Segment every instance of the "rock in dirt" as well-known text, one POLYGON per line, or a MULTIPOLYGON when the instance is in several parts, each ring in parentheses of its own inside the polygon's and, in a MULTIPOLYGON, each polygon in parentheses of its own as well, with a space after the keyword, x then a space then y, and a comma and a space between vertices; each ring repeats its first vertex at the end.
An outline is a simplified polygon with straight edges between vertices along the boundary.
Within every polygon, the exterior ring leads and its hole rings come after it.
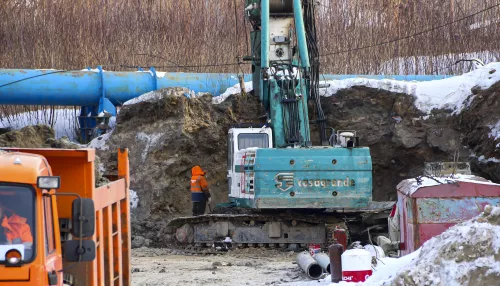
POLYGON ((132 238, 131 243, 132 248, 149 247, 151 243, 151 239, 147 239, 141 236, 134 235, 132 238))

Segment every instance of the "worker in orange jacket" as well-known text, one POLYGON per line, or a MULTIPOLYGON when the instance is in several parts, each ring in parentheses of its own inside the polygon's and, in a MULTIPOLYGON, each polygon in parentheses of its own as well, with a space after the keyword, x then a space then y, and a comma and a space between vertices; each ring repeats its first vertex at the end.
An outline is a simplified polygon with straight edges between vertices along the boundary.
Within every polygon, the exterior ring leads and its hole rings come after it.
POLYGON ((192 175, 190 183, 191 187, 191 197, 193 205, 192 211, 194 216, 203 215, 205 212, 207 200, 209 204, 211 201, 211 196, 209 190, 208 184, 205 177, 204 177, 206 173, 203 171, 201 167, 197 165, 193 167, 191 171, 192 175))
POLYGON ((30 227, 27 223, 27 219, 18 215, 14 213, 9 217, 5 214, 6 208, 0 202, 0 222, 1 220, 0 229, 0 244, 5 244, 5 242, 8 244, 24 244, 26 248, 32 248, 33 239, 30 227))

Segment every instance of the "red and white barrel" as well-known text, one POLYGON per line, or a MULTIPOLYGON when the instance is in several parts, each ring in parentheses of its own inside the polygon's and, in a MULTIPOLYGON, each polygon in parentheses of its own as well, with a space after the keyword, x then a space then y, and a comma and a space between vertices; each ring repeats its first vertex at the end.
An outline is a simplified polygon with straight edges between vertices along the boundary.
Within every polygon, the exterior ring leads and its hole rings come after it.
POLYGON ((372 274, 371 262, 372 258, 371 253, 364 249, 351 249, 346 251, 341 255, 342 269, 342 280, 348 282, 363 282, 371 276, 372 274))

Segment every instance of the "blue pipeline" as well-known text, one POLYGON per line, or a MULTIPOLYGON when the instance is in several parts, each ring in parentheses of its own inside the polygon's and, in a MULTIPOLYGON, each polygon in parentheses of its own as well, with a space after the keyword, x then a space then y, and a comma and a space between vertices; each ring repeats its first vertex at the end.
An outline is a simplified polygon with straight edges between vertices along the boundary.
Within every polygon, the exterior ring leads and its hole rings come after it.
MULTIPOLYGON (((72 106, 97 106, 103 96, 116 106, 150 91, 170 87, 185 87, 195 92, 207 92, 215 96, 221 95, 228 88, 238 84, 237 74, 197 73, 162 73, 153 71, 145 72, 131 72, 67 71, 55 73, 51 70, 0 69, 0 105, 49 105, 72 106)), ((320 79, 329 80, 339 80, 353 78, 384 79, 390 79, 408 81, 427 81, 443 79, 451 76, 407 75, 409 76, 391 75, 386 76, 380 75, 322 75, 320 79)), ((251 74, 244 76, 245 81, 251 81, 251 74)))

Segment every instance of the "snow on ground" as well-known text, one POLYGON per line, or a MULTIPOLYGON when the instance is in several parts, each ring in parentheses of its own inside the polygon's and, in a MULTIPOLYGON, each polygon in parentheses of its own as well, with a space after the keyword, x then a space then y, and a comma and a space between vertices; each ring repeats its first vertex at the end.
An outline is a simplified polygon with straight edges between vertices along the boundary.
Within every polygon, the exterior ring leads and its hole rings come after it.
POLYGON ((494 158, 488 158, 487 160, 483 154, 482 156, 478 157, 478 161, 482 163, 486 163, 491 162, 496 163, 500 163, 500 159, 494 158))
POLYGON ((499 121, 494 125, 488 125, 491 131, 489 134, 489 138, 493 138, 495 140, 499 140, 500 138, 500 121, 499 121))
MULTIPOLYGON (((230 95, 241 93, 241 89, 240 84, 237 84, 232 87, 228 88, 224 93, 219 96, 215 97, 213 97, 212 102, 214 104, 219 104, 226 100, 230 95)), ((253 90, 252 80, 248 82, 245 82, 245 92, 249 92, 253 90)))
POLYGON ((327 276, 323 279, 313 281, 297 282, 291 283, 289 284, 285 283, 279 285, 310 286, 338 286, 370 286, 381 285, 385 282, 389 281, 394 278, 396 273, 397 273, 407 265, 419 256, 420 252, 420 248, 418 250, 408 255, 398 258, 393 258, 385 257, 377 259, 377 265, 373 269, 373 274, 364 282, 350 282, 342 281, 339 283, 331 283, 331 276, 327 276))
POLYGON ((142 132, 140 132, 136 134, 136 139, 141 141, 145 143, 145 146, 141 154, 141 158, 143 162, 146 160, 147 156, 148 155, 151 148, 152 147, 156 146, 156 145, 160 139, 164 134, 162 133, 147 134, 142 132))
MULTIPOLYGON (((151 91, 141 95, 138 97, 129 100, 124 103, 123 106, 131 105, 136 104, 142 102, 156 102, 173 93, 172 91, 163 92, 159 92, 155 90, 156 91, 151 91)), ((180 89, 184 90, 184 96, 191 98, 199 97, 205 94, 207 94, 202 92, 196 93, 193 91, 187 88, 182 87, 180 89)))
POLYGON ((372 276, 364 282, 348 282, 332 283, 330 276, 318 281, 310 281, 283 285, 310 286, 314 285, 323 286, 333 286, 337 285, 344 286, 420 285, 444 285, 448 286, 463 285, 497 285, 500 269, 500 264, 498 260, 500 256, 500 207, 487 206, 482 214, 472 219, 456 225, 450 228, 443 233, 425 242, 423 246, 411 254, 398 258, 383 258, 379 259, 372 276))
MULTIPOLYGON (((469 98, 471 94, 471 88, 478 86, 484 89, 489 87, 494 83, 500 80, 500 62, 494 62, 462 75, 440 80, 421 82, 398 81, 388 79, 378 80, 362 78, 355 78, 322 82, 330 85, 329 87, 320 89, 320 94, 327 97, 334 96, 339 90, 358 86, 362 86, 409 94, 416 97, 416 106, 423 111, 428 113, 435 108, 450 108, 459 112, 471 102, 473 96, 469 98)), ((55 113, 55 120, 54 127, 57 139, 63 136, 69 137, 71 141, 76 142, 77 116, 79 112, 72 109, 57 109, 55 113)), ((40 124, 49 124, 48 111, 37 111, 19 114, 12 118, 0 118, 0 128, 8 128, 19 129, 29 125, 40 124)), ((145 101, 157 101, 166 95, 158 92, 149 92, 126 102, 123 105, 130 105, 145 101)), ((230 96, 241 92, 240 84, 236 84, 228 89, 222 94, 213 98, 213 104, 219 104, 230 96)), ((88 146, 96 148, 105 148, 105 141, 111 136, 107 134, 91 142, 88 146)), ((489 126, 491 130, 490 138, 500 139, 500 121, 494 125, 489 126)), ((195 93, 186 88, 185 97, 198 97, 205 93, 195 93)), ((250 92, 253 87, 251 81, 245 83, 245 91, 250 92)), ((110 117, 110 128, 114 128, 116 117, 110 117)), ((497 147, 500 147, 500 142, 497 147)))
MULTIPOLYGON (((17 130, 27 126, 42 124, 43 125, 50 125, 50 110, 39 110, 35 111, 22 113, 11 116, 0 118, 0 128, 10 128, 14 130, 17 130)), ((56 140, 64 136, 68 137, 71 141, 76 142, 76 130, 78 125, 76 116, 80 113, 72 109, 56 109, 54 112, 54 123, 53 127, 55 132, 56 140)))
POLYGON ((129 191, 130 197, 130 204, 132 209, 138 208, 137 207, 139 202, 139 198, 137 194, 134 190, 130 189, 129 191))
POLYGON ((113 132, 114 131, 110 131, 110 132, 104 134, 100 136, 95 138, 87 145, 89 147, 87 148, 92 148, 102 150, 108 150, 108 146, 106 145, 107 141, 111 136, 113 132))
MULTIPOLYGON (((341 80, 321 81, 322 84, 329 84, 329 87, 320 89, 320 94, 325 97, 334 96, 340 89, 347 89, 356 86, 364 86, 373 88, 386 90, 392 92, 405 93, 416 97, 416 106, 424 112, 428 113, 435 108, 449 108, 458 113, 471 102, 473 98, 472 96, 467 103, 464 101, 472 94, 471 89, 476 86, 485 89, 500 80, 500 62, 494 62, 459 76, 439 80, 418 82, 400 81, 385 79, 380 80, 363 78, 353 78, 341 80)), ((214 97, 213 103, 218 104, 224 101, 229 95, 242 92, 238 84, 237 84, 218 97, 214 97)), ((247 92, 252 91, 252 82, 245 82, 245 88, 247 92)))
POLYGON ((450 108, 456 112, 460 112, 466 105, 465 100, 472 94, 471 89, 476 86, 484 89, 488 88, 495 83, 500 80, 500 62, 494 62, 462 75, 439 80, 418 82, 397 81, 388 79, 378 80, 362 78, 356 78, 341 80, 326 81, 331 87, 320 90, 321 96, 330 96, 334 95, 341 89, 350 88, 354 86, 363 86, 412 95, 416 98, 416 106, 424 112, 428 113, 435 108, 450 108))
POLYGON ((404 180, 398 184, 397 189, 403 191, 408 196, 414 193, 421 188, 433 186, 455 182, 472 182, 478 184, 484 184, 500 186, 500 185, 476 176, 472 175, 456 174, 452 176, 433 177, 435 178, 425 177, 420 177, 417 182, 417 178, 408 179, 404 180))
POLYGON ((417 259, 413 260, 402 269, 395 278, 391 280, 392 284, 403 285, 447 285, 451 286, 458 285, 497 285, 500 269, 500 264, 498 260, 500 253, 500 207, 486 207, 483 214, 475 218, 454 226, 443 233, 425 242, 417 259))

